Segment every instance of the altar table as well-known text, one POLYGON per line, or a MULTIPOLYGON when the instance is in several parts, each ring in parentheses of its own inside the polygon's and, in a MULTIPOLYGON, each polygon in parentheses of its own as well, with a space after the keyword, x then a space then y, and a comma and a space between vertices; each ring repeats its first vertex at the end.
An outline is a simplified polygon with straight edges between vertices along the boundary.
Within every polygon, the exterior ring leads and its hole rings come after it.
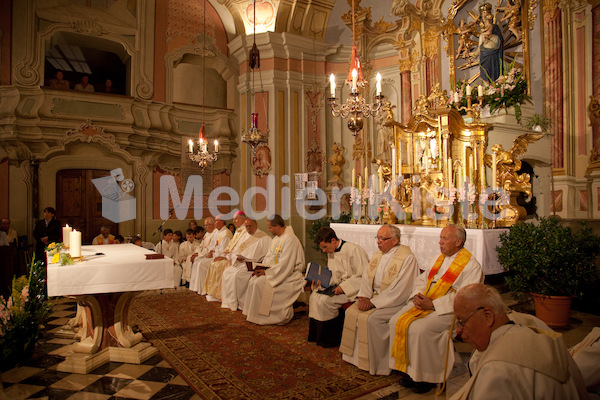
POLYGON ((134 333, 129 324, 128 313, 131 302, 135 296, 143 291, 173 287, 173 262, 170 258, 147 260, 144 255, 154 253, 147 249, 131 244, 82 246, 83 262, 76 262, 72 265, 48 264, 47 273, 48 296, 74 296, 78 304, 78 315, 82 316, 81 341, 73 344, 73 350, 62 363, 58 364, 57 371, 80 373, 86 374, 109 361, 139 364, 158 353, 148 342, 142 342, 142 333, 134 333))
MULTIPOLYGON (((439 242, 441 227, 429 227, 414 225, 396 224, 401 232, 401 244, 409 246, 417 259, 420 268, 425 269, 433 264, 436 258, 440 255, 439 242)), ((482 267, 484 274, 489 275, 504 272, 504 270, 498 261, 496 247, 500 245, 499 235, 509 229, 466 229, 467 238, 464 247, 472 253, 482 267)), ((378 250, 376 239, 377 232, 382 225, 353 224, 341 223, 332 223, 331 227, 336 233, 339 238, 357 244, 365 250, 370 258, 378 250)))

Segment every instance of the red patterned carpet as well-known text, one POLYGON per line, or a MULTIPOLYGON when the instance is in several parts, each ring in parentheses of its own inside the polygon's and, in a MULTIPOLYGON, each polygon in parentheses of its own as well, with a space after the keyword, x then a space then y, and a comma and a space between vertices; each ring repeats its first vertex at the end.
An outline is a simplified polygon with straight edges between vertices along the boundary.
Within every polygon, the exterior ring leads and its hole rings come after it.
POLYGON ((220 308, 220 303, 208 303, 204 297, 188 291, 180 291, 161 294, 144 295, 133 302, 131 310, 133 324, 137 323, 144 335, 201 396, 207 399, 352 399, 386 386, 397 380, 396 376, 381 377, 373 376, 342 361, 337 348, 325 349, 307 341, 308 317, 295 318, 290 324, 283 326, 258 326, 247 322, 241 312, 234 312, 220 308))

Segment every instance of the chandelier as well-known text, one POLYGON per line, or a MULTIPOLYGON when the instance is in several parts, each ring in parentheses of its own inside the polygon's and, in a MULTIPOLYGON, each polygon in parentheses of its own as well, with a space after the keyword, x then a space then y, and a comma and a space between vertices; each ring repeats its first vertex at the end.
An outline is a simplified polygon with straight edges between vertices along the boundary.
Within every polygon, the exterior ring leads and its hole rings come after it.
POLYGON ((203 170, 210 164, 217 160, 218 148, 219 147, 218 140, 214 140, 214 149, 212 153, 208 151, 208 143, 205 130, 205 114, 206 70, 205 60, 207 51, 206 46, 206 0, 204 0, 203 31, 203 67, 202 65, 203 73, 202 111, 202 124, 199 132, 196 150, 193 139, 189 139, 188 144, 188 155, 191 160, 197 163, 199 167, 203 170))
POLYGON ((208 142, 206 138, 205 131, 205 126, 203 122, 199 133, 199 137, 197 141, 198 148, 196 150, 192 139, 189 140, 188 145, 188 155, 191 160, 198 163, 199 167, 203 170, 210 164, 217 160, 218 154, 218 140, 214 140, 214 149, 213 153, 208 151, 208 142))
MULTIPOLYGON (((242 130, 241 138, 242 142, 246 143, 251 146, 252 157, 256 157, 256 149, 262 144, 268 142, 268 119, 267 122, 267 133, 262 133, 258 128, 258 112, 251 112, 251 128, 246 132, 242 130)), ((249 53, 249 66, 252 71, 252 81, 251 106, 255 107, 255 85, 254 87, 255 79, 255 68, 258 69, 260 75, 260 55, 259 50, 256 44, 256 0, 254 0, 253 39, 254 40, 252 48, 249 53)), ((261 77, 261 92, 264 92, 262 85, 262 74, 261 77)), ((264 105, 264 110, 267 110, 266 105, 264 105)))
POLYGON ((376 94, 374 103, 367 103, 365 99, 360 95, 360 90, 364 88, 367 82, 363 77, 362 70, 355 41, 355 15, 354 0, 352 2, 352 38, 353 42, 349 75, 346 80, 346 84, 351 84, 351 91, 350 95, 344 104, 338 104, 335 93, 336 84, 334 73, 330 77, 330 95, 329 100, 333 117, 349 118, 348 123, 348 128, 355 137, 363 127, 363 117, 367 117, 376 116, 381 108, 383 96, 381 93, 381 74, 377 74, 376 94))

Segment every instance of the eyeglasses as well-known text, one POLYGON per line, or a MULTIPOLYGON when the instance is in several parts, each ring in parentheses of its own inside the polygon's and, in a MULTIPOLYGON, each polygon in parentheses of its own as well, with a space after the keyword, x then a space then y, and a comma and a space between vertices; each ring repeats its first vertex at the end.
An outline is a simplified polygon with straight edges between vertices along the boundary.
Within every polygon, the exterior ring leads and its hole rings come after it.
POLYGON ((375 237, 377 241, 386 241, 390 239, 393 239, 393 237, 382 238, 380 237, 375 237))
POLYGON ((474 315, 479 311, 483 310, 486 307, 481 306, 474 311, 470 313, 467 317, 462 320, 458 319, 456 320, 457 326, 458 327, 462 329, 464 329, 464 327, 470 318, 474 315))

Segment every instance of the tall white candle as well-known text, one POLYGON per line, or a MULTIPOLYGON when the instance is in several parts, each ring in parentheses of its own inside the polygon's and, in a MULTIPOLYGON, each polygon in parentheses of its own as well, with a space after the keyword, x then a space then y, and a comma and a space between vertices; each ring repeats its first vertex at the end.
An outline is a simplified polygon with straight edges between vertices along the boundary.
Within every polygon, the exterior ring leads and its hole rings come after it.
POLYGON ((352 72, 352 93, 358 93, 357 82, 358 73, 356 69, 353 69, 352 72))
POLYGON ((479 85, 478 88, 478 95, 479 97, 483 97, 483 89, 482 85, 479 85))
POLYGON ((383 192, 383 171, 381 165, 378 169, 378 173, 379 187, 379 192, 383 192))
POLYGON ((189 139, 188 145, 189 149, 189 152, 192 153, 193 151, 193 143, 192 139, 189 139))
POLYGON ((475 172, 474 159, 473 152, 469 157, 469 181, 472 181, 474 184, 475 178, 475 172))
POLYGON ((70 234, 72 230, 72 228, 68 226, 68 223, 66 226, 62 228, 62 232, 63 244, 65 246, 69 246, 70 242, 70 234))
POLYGON ((459 103, 459 96, 458 92, 454 92, 454 101, 455 103, 459 103))
POLYGON ((365 188, 368 188, 369 187, 368 176, 368 168, 366 165, 364 171, 365 184, 365 188))
POLYGON ((74 230, 70 233, 70 249, 69 254, 70 252, 71 257, 81 257, 81 232, 74 230))
POLYGON ((355 187, 356 181, 356 171, 353 167, 352 172, 352 181, 351 179, 352 183, 351 186, 354 187, 355 187))
POLYGON ((362 190, 362 178, 363 177, 359 176, 358 181, 358 187, 360 193, 362 190))
POLYGON ((469 96, 471 95, 471 86, 469 83, 466 87, 466 95, 469 96))
POLYGON ((335 77, 333 73, 330 76, 330 88, 331 98, 335 98, 335 88, 336 90, 335 77))
POLYGON ((396 157, 396 151, 395 147, 392 147, 392 177, 393 181, 396 177, 397 160, 396 157))
POLYGON ((214 140, 214 149, 215 153, 218 153, 219 147, 219 145, 218 140, 214 140))
POLYGON ((492 153, 492 189, 495 190, 496 188, 496 177, 497 173, 496 168, 496 153, 492 153))
POLYGON ((380 96, 382 91, 381 86, 381 80, 382 78, 380 73, 377 73, 376 78, 376 90, 377 96, 380 96))

